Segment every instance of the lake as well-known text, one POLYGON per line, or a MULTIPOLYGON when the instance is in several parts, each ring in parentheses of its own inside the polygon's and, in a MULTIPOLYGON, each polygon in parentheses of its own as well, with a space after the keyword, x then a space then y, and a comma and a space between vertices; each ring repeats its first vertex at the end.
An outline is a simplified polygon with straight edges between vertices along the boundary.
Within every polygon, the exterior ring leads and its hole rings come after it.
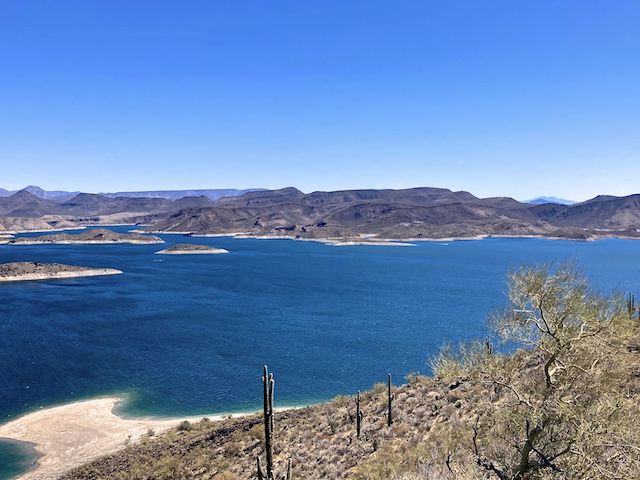
MULTIPOLYGON (((54 262, 121 269, 124 275, 48 281, 0 284, 0 416, 4 421, 34 409, 102 395, 121 395, 127 399, 120 412, 124 415, 178 416, 243 411, 261 408, 261 365, 268 364, 277 378, 276 399, 278 406, 307 404, 354 392, 385 380, 388 371, 398 383, 410 372, 429 373, 428 358, 436 354, 443 343, 486 337, 486 315, 506 302, 505 273, 520 265, 573 260, 603 291, 637 291, 640 268, 640 242, 627 240, 577 241, 497 238, 478 241, 420 242, 414 247, 364 246, 339 247, 304 241, 219 238, 186 238, 178 235, 162 235, 168 244, 190 242, 228 249, 229 255, 153 255, 167 245, 76 245, 0 246, 0 263, 19 261, 54 262)), ((0 444, 0 458, 24 459, 14 445, 0 444)), ((0 478, 11 478, 8 459, 0 478)), ((123 232, 132 227, 113 227, 123 232)))

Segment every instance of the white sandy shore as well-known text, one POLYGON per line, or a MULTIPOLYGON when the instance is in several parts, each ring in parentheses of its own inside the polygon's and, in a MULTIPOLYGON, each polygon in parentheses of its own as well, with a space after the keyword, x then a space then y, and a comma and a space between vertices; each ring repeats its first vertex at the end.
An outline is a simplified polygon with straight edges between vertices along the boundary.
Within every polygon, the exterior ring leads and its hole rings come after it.
POLYGON ((156 230, 152 231, 136 230, 131 230, 132 233, 175 235, 181 235, 204 238, 214 238, 219 237, 282 240, 311 241, 334 246, 349 246, 354 245, 377 246, 415 246, 415 242, 438 242, 473 241, 493 238, 524 239, 562 240, 577 241, 591 241, 614 238, 628 240, 640 240, 640 237, 617 235, 604 232, 600 235, 593 235, 587 239, 579 239, 567 237, 557 237, 545 235, 525 234, 518 235, 486 234, 464 237, 415 237, 392 239, 377 238, 377 234, 362 234, 362 239, 342 238, 299 238, 295 236, 277 235, 257 235, 247 232, 205 233, 198 234, 188 231, 168 231, 156 230))
POLYGON ((384 240, 379 240, 317 240, 325 245, 338 246, 403 246, 417 246, 413 243, 390 240, 384 240))
MULTIPOLYGON (((280 236, 258 235, 240 232, 217 234, 190 234, 194 237, 208 238, 223 237, 274 240, 290 240, 315 242, 333 246, 356 246, 360 245, 365 246, 416 246, 413 244, 403 240, 375 238, 375 235, 366 235, 359 239, 323 238, 299 238, 294 236, 278 235, 280 236)), ((164 233, 162 232, 152 232, 155 233, 164 233)))
POLYGON ((114 275, 122 274, 123 272, 119 270, 107 268, 108 269, 90 269, 71 271, 65 271, 49 273, 33 273, 21 275, 9 276, 0 276, 0 282, 30 281, 39 280, 65 279, 69 278, 114 275))
POLYGON ((187 250, 167 250, 167 249, 156 252, 156 254, 171 255, 187 255, 210 254, 225 254, 230 252, 226 249, 216 248, 211 248, 209 249, 187 250))
MULTIPOLYGON (((145 234, 153 234, 176 235, 186 235, 191 236, 193 232, 187 231, 176 231, 154 230, 150 230, 132 229, 127 231, 130 233, 145 234)), ((219 235, 222 236, 230 236, 228 235, 219 235)), ((197 235, 192 235, 195 236, 197 235)))
MULTIPOLYGON (((115 397, 109 397, 77 402, 30 413, 0 426, 0 437, 35 444, 35 449, 40 455, 36 469, 21 476, 19 480, 52 480, 58 478, 61 474, 96 458, 122 449, 128 440, 134 442, 151 429, 157 433, 178 425, 182 420, 197 421, 203 417, 191 417, 179 419, 122 418, 114 414, 113 410, 122 399, 115 397)), ((223 416, 207 416, 212 420, 220 420, 223 416)))

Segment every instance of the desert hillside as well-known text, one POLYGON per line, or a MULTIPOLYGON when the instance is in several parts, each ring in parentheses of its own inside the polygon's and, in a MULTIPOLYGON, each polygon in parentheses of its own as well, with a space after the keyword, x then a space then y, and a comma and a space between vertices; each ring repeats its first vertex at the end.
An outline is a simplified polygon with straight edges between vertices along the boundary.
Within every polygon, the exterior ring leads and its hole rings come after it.
MULTIPOLYGON (((361 431, 359 436, 355 396, 343 396, 325 404, 275 413, 272 440, 275 478, 283 478, 291 462, 290 478, 319 479, 393 479, 414 480, 439 479, 597 479, 637 478, 640 470, 640 438, 635 423, 640 392, 640 323, 634 297, 605 297, 590 291, 581 276, 567 267, 552 273, 544 269, 521 270, 510 278, 510 303, 505 311, 490 320, 497 338, 519 345, 518 349, 500 355, 489 341, 482 341, 456 348, 446 347, 432 363, 435 377, 410 376, 406 384, 392 388, 390 419, 387 385, 383 383, 360 395, 361 431)), ((264 416, 258 414, 238 419, 186 423, 168 433, 157 436, 150 432, 142 441, 66 474, 64 480, 97 479, 255 479, 259 458, 262 470, 266 466, 264 416)), ((259 374, 254 380, 259 391, 259 374)))
POLYGON ((82 193, 72 196, 45 198, 24 189, 0 199, 0 230, 46 230, 98 224, 139 224, 149 231, 203 234, 240 234, 258 236, 282 236, 299 238, 356 240, 361 237, 387 239, 467 238, 494 235, 586 239, 610 236, 633 238, 640 237, 640 194, 625 197, 599 196, 585 202, 569 205, 555 203, 529 204, 505 197, 479 198, 468 192, 429 187, 394 190, 352 190, 304 193, 294 187, 275 190, 250 191, 241 195, 211 198, 204 195, 164 198, 144 195, 139 197, 119 197, 82 193))

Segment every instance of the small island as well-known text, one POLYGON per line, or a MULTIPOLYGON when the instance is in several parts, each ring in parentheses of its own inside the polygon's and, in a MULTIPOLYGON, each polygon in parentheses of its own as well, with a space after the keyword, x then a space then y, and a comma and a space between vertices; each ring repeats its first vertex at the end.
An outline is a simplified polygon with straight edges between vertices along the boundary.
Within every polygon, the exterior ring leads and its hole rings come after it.
POLYGON ((93 229, 76 234, 67 234, 65 233, 51 234, 33 237, 21 237, 13 239, 8 242, 9 245, 30 245, 53 244, 154 244, 165 243, 162 239, 156 236, 150 236, 133 233, 121 233, 106 229, 93 229))
POLYGON ((90 267, 69 265, 54 263, 24 262, 14 262, 10 263, 0 264, 0 282, 59 279, 81 277, 123 274, 120 270, 108 268, 94 268, 90 267))
POLYGON ((0 233, 0 244, 5 244, 12 240, 15 237, 12 234, 0 233))
POLYGON ((177 244, 166 248, 166 249, 156 252, 156 254, 171 254, 175 255, 188 254, 222 254, 229 253, 229 251, 225 249, 211 247, 206 245, 190 244, 177 244))

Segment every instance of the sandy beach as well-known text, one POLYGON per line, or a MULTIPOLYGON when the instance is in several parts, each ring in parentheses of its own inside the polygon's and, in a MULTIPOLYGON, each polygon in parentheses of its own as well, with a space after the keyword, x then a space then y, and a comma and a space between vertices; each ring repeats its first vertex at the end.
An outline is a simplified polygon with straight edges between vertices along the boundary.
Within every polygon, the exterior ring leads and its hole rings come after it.
MULTIPOLYGON (((122 399, 115 397, 108 397, 77 402, 29 413, 10 422, 0 426, 0 437, 34 444, 36 450, 41 456, 35 469, 21 476, 18 480, 53 480, 66 471, 83 464, 97 457, 108 454, 123 448, 128 441, 134 442, 151 429, 157 433, 178 425, 182 420, 198 421, 203 417, 193 417, 178 419, 122 418, 114 414, 113 410, 122 399)), ((208 416, 213 421, 223 416, 208 416)))

